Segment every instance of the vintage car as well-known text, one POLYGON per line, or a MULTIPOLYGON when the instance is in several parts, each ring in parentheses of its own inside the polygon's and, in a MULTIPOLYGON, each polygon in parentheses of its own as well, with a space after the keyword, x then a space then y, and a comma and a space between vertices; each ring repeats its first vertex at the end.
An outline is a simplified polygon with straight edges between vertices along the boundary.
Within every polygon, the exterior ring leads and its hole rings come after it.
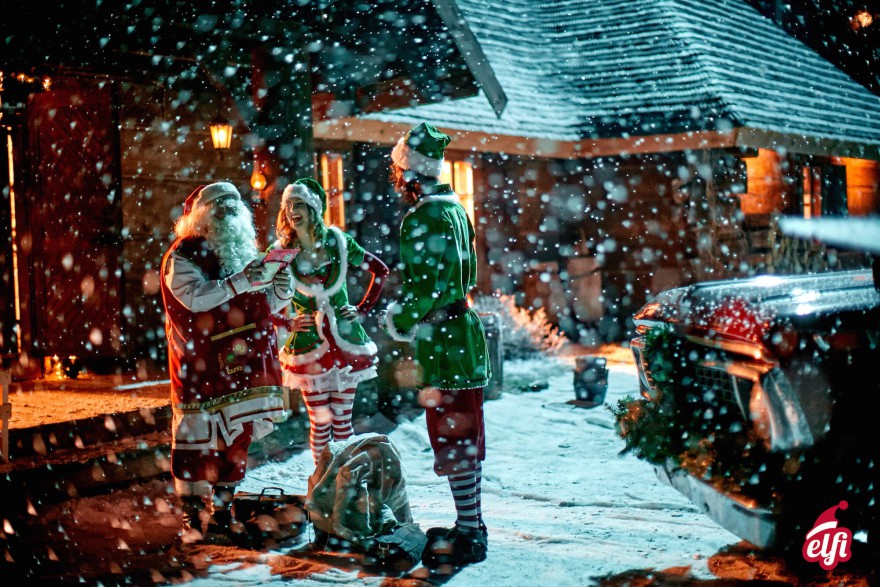
POLYGON ((846 223, 791 221, 786 232, 864 253, 868 264, 873 253, 873 268, 791 276, 769 275, 699 284, 664 291, 634 314, 637 336, 631 343, 638 370, 641 399, 618 414, 622 427, 642 458, 647 454, 660 480, 674 487, 722 527, 758 547, 800 554, 806 535, 822 512, 845 501, 837 513, 838 522, 874 557, 880 552, 880 432, 876 406, 880 397, 880 285, 877 260, 880 253, 880 218, 846 223))

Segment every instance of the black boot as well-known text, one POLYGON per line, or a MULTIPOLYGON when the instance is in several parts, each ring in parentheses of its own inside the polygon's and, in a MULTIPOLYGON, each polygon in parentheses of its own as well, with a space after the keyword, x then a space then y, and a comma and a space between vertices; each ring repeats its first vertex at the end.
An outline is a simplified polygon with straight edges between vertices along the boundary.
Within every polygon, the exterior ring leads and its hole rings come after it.
POLYGON ((188 495, 182 497, 182 507, 183 517, 182 522, 184 534, 194 531, 204 535, 204 530, 202 516, 208 506, 202 497, 198 496, 188 495))
POLYGON ((234 538, 245 531, 244 525, 235 518, 233 509, 234 493, 234 487, 228 486, 216 486, 213 488, 212 509, 211 517, 206 530, 209 534, 228 536, 234 538))
POLYGON ((232 510, 228 507, 219 507, 215 506, 208 524, 207 533, 221 535, 229 534, 233 519, 232 510))
POLYGON ((484 561, 487 557, 488 549, 488 534, 486 526, 481 522, 478 530, 456 524, 453 528, 432 528, 427 531, 428 543, 423 553, 422 562, 425 567, 436 569, 446 566, 454 568, 484 561))

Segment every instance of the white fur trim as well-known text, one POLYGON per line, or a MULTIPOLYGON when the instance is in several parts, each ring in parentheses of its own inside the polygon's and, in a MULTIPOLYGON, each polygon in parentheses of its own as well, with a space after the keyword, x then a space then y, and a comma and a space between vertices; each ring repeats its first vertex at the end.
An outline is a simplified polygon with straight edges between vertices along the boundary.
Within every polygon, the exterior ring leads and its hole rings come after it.
POLYGON ((304 354, 296 355, 288 350, 286 346, 282 348, 279 354, 279 358, 282 365, 299 366, 313 362, 323 357, 329 349, 329 344, 323 332, 323 317, 326 313, 330 326, 331 334, 339 348, 348 353, 360 356, 375 355, 378 351, 377 345, 370 339, 364 346, 352 343, 342 338, 338 331, 338 325, 334 310, 327 299, 322 295, 316 297, 320 310, 316 316, 316 323, 319 337, 322 341, 318 347, 304 354))
POLYGON ((282 193, 281 206, 285 207, 289 199, 296 197, 301 199, 321 217, 323 216, 323 205, 320 195, 316 194, 305 185, 297 183, 287 185, 282 193))
POLYGON ((231 182, 218 182, 207 185, 200 191, 196 199, 196 205, 205 205, 221 197, 228 195, 235 196, 240 202, 241 196, 237 188, 231 182))
POLYGON ((337 293, 344 284, 347 276, 347 268, 348 264, 347 257, 348 253, 347 248, 347 243, 341 230, 338 227, 332 226, 327 229, 333 231, 339 248, 339 258, 340 266, 336 281, 326 290, 323 284, 318 283, 311 285, 298 281, 293 273, 293 283, 296 290, 310 297, 317 297, 320 293, 329 297, 337 293))
MULTIPOLYGON (((328 297, 324 294, 316 297, 319 307, 327 316, 330 326, 331 334, 340 349, 348 353, 358 355, 373 355, 377 353, 377 347, 373 341, 369 341, 364 345, 358 345, 345 340, 340 335, 338 331, 338 325, 335 310, 330 303, 328 297)), ((323 333, 322 329, 319 328, 319 334, 322 338, 326 338, 323 333)))
POLYGON ((329 349, 329 343, 324 339, 318 347, 304 354, 297 355, 289 351, 286 346, 282 348, 279 354, 279 359, 282 365, 293 365, 298 366, 312 362, 322 357, 329 349))
POLYGON ((443 391, 453 391, 471 389, 482 387, 484 388, 488 386, 489 382, 489 378, 481 381, 481 383, 477 384, 473 383, 469 383, 464 387, 452 387, 430 386, 436 389, 443 391))
POLYGON ((410 169, 423 175, 431 177, 439 177, 442 173, 444 159, 435 159, 424 155, 409 147, 405 136, 400 138, 391 153, 391 157, 395 164, 404 169, 410 169))
POLYGON ((460 204, 458 196, 454 194, 450 194, 448 195, 432 195, 421 197, 412 209, 414 211, 426 203, 435 202, 444 202, 460 204))
POLYGON ((297 374, 285 369, 282 374, 285 386, 294 389, 299 389, 310 393, 334 391, 355 388, 361 382, 376 378, 378 374, 376 367, 370 367, 353 372, 350 366, 342 368, 333 368, 326 372, 316 375, 297 374))
POLYGON ((228 446, 244 431, 244 423, 251 422, 266 421, 268 425, 273 421, 283 421, 286 417, 281 393, 268 395, 253 397, 227 405, 215 412, 204 411, 180 410, 172 407, 172 447, 178 450, 215 450, 219 448, 221 437, 228 446))
POLYGON ((317 302, 316 322, 319 338, 323 340, 320 346, 305 354, 296 356, 286 350, 286 346, 282 349, 279 355, 282 364, 302 365, 316 360, 323 356, 329 349, 329 345, 323 332, 323 316, 326 315, 329 321, 331 334, 341 350, 354 355, 375 355, 378 351, 376 344, 370 340, 364 345, 354 344, 342 338, 339 333, 335 308, 330 303, 329 298, 338 292, 345 283, 347 275, 348 259, 347 243, 341 229, 335 227, 328 227, 335 235, 339 252, 340 269, 335 281, 326 291, 322 284, 318 283, 311 285, 300 282, 293 275, 293 281, 296 289, 304 295, 315 298, 317 302))
POLYGON ((401 312, 399 311, 392 311, 396 308, 401 307, 396 302, 392 302, 388 307, 385 316, 385 328, 391 338, 396 341, 401 342, 414 342, 415 338, 415 333, 408 336, 398 331, 393 322, 393 317, 401 312))

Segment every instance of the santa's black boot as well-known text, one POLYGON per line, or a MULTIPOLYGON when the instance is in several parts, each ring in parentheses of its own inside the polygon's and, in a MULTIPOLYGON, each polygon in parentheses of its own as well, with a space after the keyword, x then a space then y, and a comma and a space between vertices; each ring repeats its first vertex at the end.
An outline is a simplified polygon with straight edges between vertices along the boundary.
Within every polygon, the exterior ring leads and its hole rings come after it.
POLYGON ((239 534, 243 534, 245 531, 244 525, 235 519, 233 509, 234 491, 234 487, 228 486, 215 486, 213 489, 213 495, 212 502, 213 510, 206 531, 210 534, 222 536, 227 536, 234 539, 239 534))
POLYGON ((181 497, 183 518, 182 519, 183 533, 189 534, 195 531, 203 535, 204 531, 202 516, 207 507, 205 500, 199 496, 188 495, 181 497))

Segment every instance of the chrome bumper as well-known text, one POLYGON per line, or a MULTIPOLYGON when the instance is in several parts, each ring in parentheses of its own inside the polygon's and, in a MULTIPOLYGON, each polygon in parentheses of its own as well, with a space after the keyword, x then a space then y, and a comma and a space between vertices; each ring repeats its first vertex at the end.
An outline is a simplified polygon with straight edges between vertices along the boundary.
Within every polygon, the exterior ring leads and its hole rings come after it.
POLYGON ((716 490, 713 486, 694 477, 672 463, 668 462, 664 465, 655 465, 654 470, 659 480, 674 488, 686 497, 705 514, 719 525, 738 537, 760 548, 773 547, 777 545, 777 517, 773 511, 742 499, 729 496, 716 490))

